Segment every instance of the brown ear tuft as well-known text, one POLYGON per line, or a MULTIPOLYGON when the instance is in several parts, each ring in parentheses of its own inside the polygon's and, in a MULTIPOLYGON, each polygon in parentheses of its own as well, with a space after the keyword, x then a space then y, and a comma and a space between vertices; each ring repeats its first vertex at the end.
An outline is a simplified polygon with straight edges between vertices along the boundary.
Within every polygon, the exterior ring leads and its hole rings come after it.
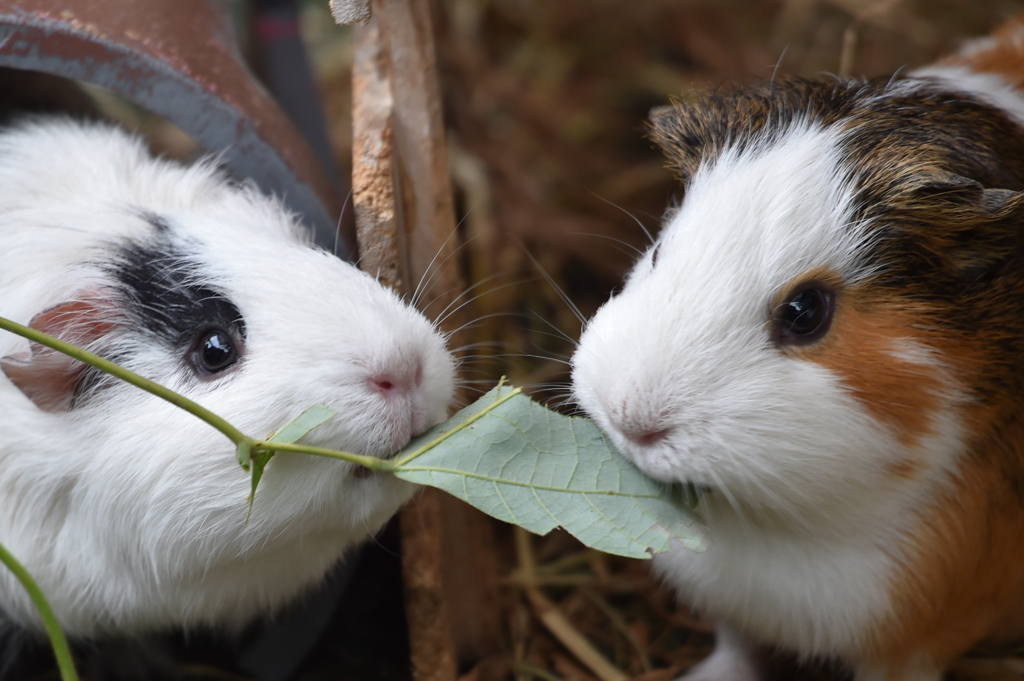
POLYGON ((959 174, 944 172, 933 172, 927 174, 913 189, 913 195, 917 198, 946 207, 954 207, 977 214, 992 216, 1001 212, 1019 202, 1022 194, 1012 190, 997 188, 985 188, 980 182, 959 174))
POLYGON ((667 165, 673 169, 684 183, 690 179, 700 165, 704 152, 704 141, 695 133, 693 117, 678 103, 671 105, 656 107, 650 111, 648 128, 650 139, 661 149, 668 161, 667 165))
POLYGON ((929 169, 910 180, 907 190, 893 202, 892 222, 910 230, 921 230, 919 244, 931 243, 934 262, 944 262, 947 269, 961 280, 970 282, 988 279, 1016 257, 1021 247, 1020 226, 1024 221, 1024 193, 1001 188, 985 188, 982 183, 963 175, 935 169, 929 169))
POLYGON ((649 114, 649 120, 651 128, 655 130, 659 128, 665 128, 666 116, 671 116, 675 107, 671 105, 663 105, 652 108, 649 114))
POLYGON ((994 214, 1001 211, 1010 205, 1011 201, 1018 203, 1022 193, 1004 189, 983 189, 980 205, 985 212, 994 214))
POLYGON ((983 189, 981 183, 968 177, 954 173, 942 171, 932 171, 923 175, 915 188, 917 192, 923 195, 941 196, 946 194, 960 196, 965 194, 972 195, 980 193, 983 189))
MULTIPOLYGON (((62 353, 32 342, 30 355, 0 357, 0 367, 9 380, 44 412, 65 412, 72 407, 77 389, 86 369, 86 365, 62 353)), ((78 346, 89 346, 106 336, 115 325, 110 304, 100 300, 99 296, 92 294, 58 304, 36 315, 29 324, 32 328, 78 346)))
POLYGON ((677 127, 676 123, 675 106, 671 105, 662 105, 650 110, 648 124, 648 137, 667 155, 671 155, 674 133, 677 127))

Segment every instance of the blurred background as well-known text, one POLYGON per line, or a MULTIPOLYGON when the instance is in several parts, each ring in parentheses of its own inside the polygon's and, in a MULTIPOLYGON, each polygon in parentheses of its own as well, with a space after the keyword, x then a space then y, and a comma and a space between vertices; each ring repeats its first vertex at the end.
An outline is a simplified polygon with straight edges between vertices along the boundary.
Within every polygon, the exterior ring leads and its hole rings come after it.
MULTIPOLYGON (((607 297, 648 237, 657 231, 661 214, 678 194, 678 187, 644 133, 649 109, 700 90, 770 78, 772 74, 876 76, 922 65, 954 48, 967 37, 983 34, 1024 6, 1023 2, 1006 0, 433 0, 438 56, 459 225, 465 244, 460 265, 474 290, 476 360, 469 363, 470 377, 488 383, 503 373, 555 401, 565 398, 566 359, 582 325, 572 306, 588 318, 607 297)), ((344 168, 350 163, 350 32, 334 26, 324 2, 305 2, 302 25, 324 100, 334 153, 344 168)))

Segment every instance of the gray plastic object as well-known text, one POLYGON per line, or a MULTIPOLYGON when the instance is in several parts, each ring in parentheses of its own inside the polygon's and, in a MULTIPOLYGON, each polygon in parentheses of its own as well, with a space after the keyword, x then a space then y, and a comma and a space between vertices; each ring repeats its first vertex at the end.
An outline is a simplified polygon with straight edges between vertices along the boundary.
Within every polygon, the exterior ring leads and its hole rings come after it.
POLYGON ((286 115, 248 70, 238 50, 227 2, 220 0, 176 0, 172 2, 101 0, 0 0, 0 67, 42 72, 103 87, 146 109, 165 118, 196 139, 207 151, 219 154, 224 166, 239 177, 250 178, 264 191, 281 197, 311 230, 317 243, 347 258, 345 242, 336 235, 341 205, 314 153, 286 115))

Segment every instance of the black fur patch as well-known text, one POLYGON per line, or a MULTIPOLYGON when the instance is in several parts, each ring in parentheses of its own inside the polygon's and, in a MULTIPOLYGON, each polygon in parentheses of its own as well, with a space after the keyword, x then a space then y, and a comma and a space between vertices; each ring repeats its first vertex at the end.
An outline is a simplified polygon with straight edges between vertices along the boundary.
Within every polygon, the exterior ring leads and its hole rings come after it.
MULTIPOLYGON (((137 215, 154 228, 151 238, 125 241, 114 246, 112 260, 99 264, 119 284, 120 294, 118 302, 124 317, 115 323, 124 329, 128 326, 127 333, 118 332, 108 339, 102 339, 91 349, 112 362, 127 366, 132 366, 131 344, 116 343, 117 338, 139 334, 152 339, 184 361, 188 351, 201 334, 212 329, 226 330, 239 341, 245 341, 246 324, 237 306, 204 276, 202 263, 174 238, 172 227, 164 217, 140 210, 137 215)), ((98 369, 87 368, 76 386, 71 409, 82 407, 97 393, 118 382, 98 369)), ((136 371, 145 369, 135 366, 136 371)))
POLYGON ((164 217, 158 214, 149 212, 143 212, 140 217, 154 227, 159 235, 164 236, 170 233, 170 225, 164 217))
POLYGON ((162 219, 146 219, 157 228, 157 238, 149 241, 133 241, 122 244, 110 269, 117 281, 122 284, 127 310, 148 333, 173 348, 185 350, 198 334, 211 328, 220 328, 233 332, 242 340, 245 335, 245 323, 236 305, 203 277, 202 264, 169 238, 167 225, 162 219))

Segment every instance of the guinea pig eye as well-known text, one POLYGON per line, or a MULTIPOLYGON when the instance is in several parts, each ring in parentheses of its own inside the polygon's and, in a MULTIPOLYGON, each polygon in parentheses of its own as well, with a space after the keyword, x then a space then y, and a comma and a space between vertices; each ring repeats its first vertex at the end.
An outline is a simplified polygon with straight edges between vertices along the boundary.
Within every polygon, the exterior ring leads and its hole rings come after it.
POLYGON ((657 263, 659 254, 661 247, 661 242, 659 242, 653 250, 651 258, 651 263, 652 269, 657 263))
POLYGON ((212 329, 200 336, 191 357, 194 366, 201 375, 212 375, 223 371, 238 361, 239 355, 234 339, 225 331, 218 329, 212 329))
POLYGON ((826 334, 831 322, 834 296, 831 291, 821 288, 810 287, 799 290, 778 307, 776 312, 778 317, 780 342, 788 344, 807 344, 818 340, 826 334))

